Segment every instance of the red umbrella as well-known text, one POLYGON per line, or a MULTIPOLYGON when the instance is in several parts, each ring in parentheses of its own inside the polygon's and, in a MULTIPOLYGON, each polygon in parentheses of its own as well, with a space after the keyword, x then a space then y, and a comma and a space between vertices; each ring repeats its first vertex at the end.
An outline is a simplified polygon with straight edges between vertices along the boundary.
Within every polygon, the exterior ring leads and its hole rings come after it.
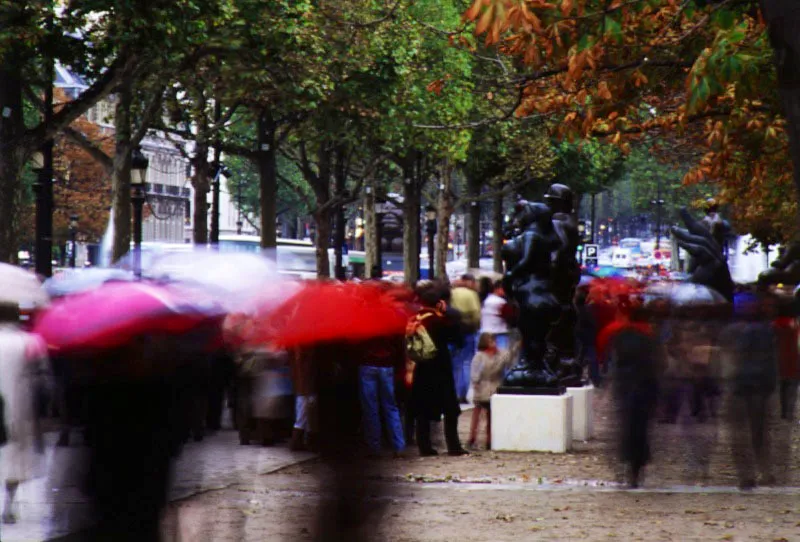
POLYGON ((409 314, 407 306, 384 289, 368 283, 361 284, 326 282, 308 282, 289 299, 277 308, 255 320, 248 334, 247 341, 252 344, 270 344, 281 349, 329 341, 358 341, 381 336, 404 334, 409 314))
POLYGON ((138 336, 154 333, 173 335, 182 334, 221 316, 220 309, 199 292, 141 282, 106 283, 97 289, 67 297, 57 301, 37 318, 33 331, 43 338, 50 351, 62 353, 80 351, 109 349, 125 345, 138 336))

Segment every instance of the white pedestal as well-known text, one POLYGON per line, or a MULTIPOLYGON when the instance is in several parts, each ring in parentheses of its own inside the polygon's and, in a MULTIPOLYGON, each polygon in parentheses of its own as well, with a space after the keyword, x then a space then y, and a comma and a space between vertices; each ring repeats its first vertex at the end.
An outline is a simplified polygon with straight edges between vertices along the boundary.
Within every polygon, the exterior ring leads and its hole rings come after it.
POLYGON ((591 439, 594 435, 593 420, 593 396, 594 388, 591 383, 583 387, 567 387, 567 393, 573 396, 572 421, 573 439, 584 441, 591 439))
POLYGON ((556 396, 540 395, 493 395, 491 399, 492 432, 492 449, 499 451, 538 451, 564 453, 570 449, 572 442, 573 398, 569 393, 556 396))

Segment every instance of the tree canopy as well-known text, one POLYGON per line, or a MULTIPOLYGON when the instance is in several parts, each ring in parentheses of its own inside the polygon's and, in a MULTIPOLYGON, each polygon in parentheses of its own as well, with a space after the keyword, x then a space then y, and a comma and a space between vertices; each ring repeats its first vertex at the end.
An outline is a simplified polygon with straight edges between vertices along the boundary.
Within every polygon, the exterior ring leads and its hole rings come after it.
POLYGON ((797 228, 796 195, 790 190, 792 175, 785 124, 779 105, 777 81, 765 25, 756 2, 711 2, 664 0, 623 1, 587 0, 475 0, 463 16, 487 44, 525 64, 526 74, 515 82, 526 95, 516 112, 520 117, 543 116, 555 120, 554 132, 563 137, 600 137, 628 151, 632 142, 647 135, 661 139, 660 150, 672 161, 692 160, 695 166, 686 172, 685 182, 711 181, 719 185, 720 198, 735 207, 735 219, 743 231, 756 227, 755 220, 766 212, 775 213, 774 223, 797 228))

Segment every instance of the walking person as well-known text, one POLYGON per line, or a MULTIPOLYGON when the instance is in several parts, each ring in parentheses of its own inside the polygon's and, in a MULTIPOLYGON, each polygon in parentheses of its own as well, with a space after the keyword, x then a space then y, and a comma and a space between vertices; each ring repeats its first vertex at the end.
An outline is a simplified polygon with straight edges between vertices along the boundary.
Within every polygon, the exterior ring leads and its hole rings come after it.
POLYGON ((596 350, 597 326, 596 318, 592 310, 592 306, 587 303, 588 291, 586 288, 579 288, 576 292, 575 301, 577 316, 576 335, 578 358, 583 365, 588 367, 588 375, 591 382, 595 387, 600 387, 601 383, 600 366, 596 350))
POLYGON ((18 516, 16 509, 16 492, 21 483, 43 475, 43 456, 37 448, 38 436, 33 397, 34 381, 43 370, 46 363, 46 348, 30 334, 19 328, 19 309, 17 305, 2 303, 0 307, 0 394, 3 402, 4 420, 7 430, 7 440, 0 454, 0 468, 5 484, 6 494, 2 517, 2 522, 7 524, 16 523, 18 516))
POLYGON ((397 337, 381 337, 369 340, 358 345, 358 349, 363 353, 363 360, 359 367, 359 394, 361 405, 365 439, 371 456, 380 455, 382 430, 381 413, 383 417, 383 425, 389 437, 396 458, 405 448, 404 431, 395 397, 394 381, 395 377, 395 369, 405 362, 403 336, 397 337))
POLYGON ((619 415, 620 447, 620 458, 625 469, 625 479, 631 488, 637 488, 641 482, 642 469, 650 460, 649 424, 655 408, 658 389, 657 379, 658 347, 653 330, 646 320, 642 309, 625 307, 625 311, 630 313, 629 320, 617 330, 610 339, 610 356, 614 373, 614 397, 616 401, 619 415))
POLYGON ((794 315, 792 303, 784 302, 778 306, 779 315, 774 322, 774 328, 777 340, 780 384, 780 411, 782 420, 792 421, 794 417, 798 391, 798 385, 800 381, 800 352, 798 352, 798 341, 800 337, 797 320, 794 315))
POLYGON ((481 334, 486 333, 492 333, 499 349, 507 349, 509 346, 509 327, 506 319, 508 302, 505 297, 505 292, 501 281, 497 281, 493 283, 491 291, 487 296, 483 303, 481 311, 481 334))
POLYGON ((314 346, 294 349, 290 358, 291 379, 295 396, 295 417, 289 446, 291 451, 316 451, 316 414, 317 402, 314 361, 314 346))
POLYGON ((468 446, 473 449, 476 445, 477 435, 481 416, 485 411, 486 417, 486 450, 491 449, 491 411, 490 404, 491 396, 496 392, 502 381, 504 372, 513 365, 519 352, 518 343, 511 349, 499 349, 495 335, 485 332, 480 335, 478 342, 478 351, 472 361, 471 370, 471 383, 473 390, 473 397, 474 407, 472 415, 468 446))
POLYGON ((411 407, 416 417, 417 445, 422 456, 438 455, 431 442, 430 427, 431 421, 439 421, 443 415, 445 438, 449 455, 458 456, 467 454, 461 445, 458 433, 458 418, 461 412, 455 387, 451 357, 448 343, 458 337, 460 324, 458 314, 448 309, 449 291, 445 285, 434 283, 427 283, 417 288, 417 296, 422 307, 417 317, 419 323, 424 327, 434 346, 434 353, 430 360, 416 364, 411 393, 411 407))
POLYGON ((777 360, 777 344, 774 329, 770 324, 771 306, 761 294, 744 294, 735 299, 736 320, 724 330, 720 342, 725 345, 726 369, 729 406, 727 410, 733 442, 733 458, 738 473, 740 489, 747 490, 756 487, 756 465, 761 473, 761 485, 770 485, 775 482, 770 446, 770 403, 777 386, 778 375, 777 360))

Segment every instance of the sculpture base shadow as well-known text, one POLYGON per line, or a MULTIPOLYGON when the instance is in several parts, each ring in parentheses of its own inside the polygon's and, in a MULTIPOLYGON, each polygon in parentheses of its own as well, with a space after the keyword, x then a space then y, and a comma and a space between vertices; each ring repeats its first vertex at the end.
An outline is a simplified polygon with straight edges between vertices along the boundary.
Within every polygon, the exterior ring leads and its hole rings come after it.
POLYGON ((566 393, 566 387, 562 386, 550 387, 538 387, 506 386, 502 386, 497 389, 497 394, 504 395, 562 395, 566 393))
POLYGON ((580 377, 569 376, 571 377, 565 377, 559 379, 559 384, 566 387, 585 387, 588 383, 587 381, 580 377))

